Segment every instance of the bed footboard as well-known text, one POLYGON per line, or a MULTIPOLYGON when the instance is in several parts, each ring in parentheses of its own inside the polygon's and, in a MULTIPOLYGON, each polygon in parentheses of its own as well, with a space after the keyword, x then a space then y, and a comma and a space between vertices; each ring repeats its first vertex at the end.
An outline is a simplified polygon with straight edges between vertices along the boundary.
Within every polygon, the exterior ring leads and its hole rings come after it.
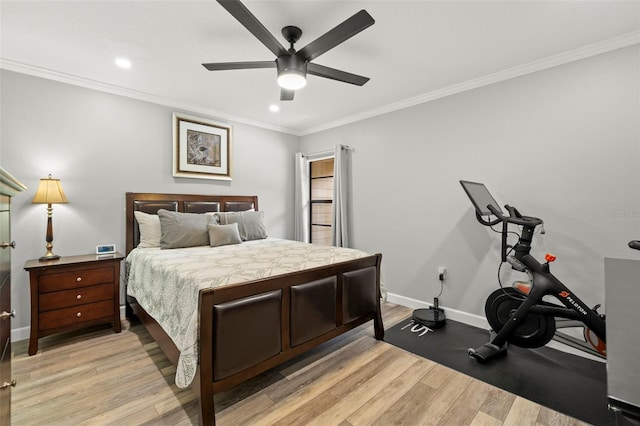
POLYGON ((215 425, 213 395, 259 374, 311 349, 368 321, 374 320, 375 339, 382 340, 384 334, 380 306, 380 271, 381 255, 377 254, 359 259, 223 288, 202 290, 199 301, 200 323, 199 369, 196 380, 192 386, 198 394, 200 405, 200 423, 206 425, 215 425))

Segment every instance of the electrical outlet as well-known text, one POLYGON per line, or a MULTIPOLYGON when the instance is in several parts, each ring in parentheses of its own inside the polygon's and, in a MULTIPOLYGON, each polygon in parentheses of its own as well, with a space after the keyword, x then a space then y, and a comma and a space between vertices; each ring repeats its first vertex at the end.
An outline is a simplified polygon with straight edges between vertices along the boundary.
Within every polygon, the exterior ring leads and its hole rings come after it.
POLYGON ((438 278, 440 281, 444 281, 446 272, 446 267, 442 266, 439 266, 438 269, 438 278))

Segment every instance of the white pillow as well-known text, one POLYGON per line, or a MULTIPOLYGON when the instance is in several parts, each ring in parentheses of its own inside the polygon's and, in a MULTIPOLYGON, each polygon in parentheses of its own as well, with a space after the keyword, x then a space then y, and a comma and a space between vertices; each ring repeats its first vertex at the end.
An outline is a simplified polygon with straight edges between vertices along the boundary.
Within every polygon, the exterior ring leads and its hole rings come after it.
POLYGON ((138 222, 140 234, 138 248, 145 248, 160 247, 161 231, 159 216, 146 213, 139 211, 134 211, 134 215, 137 222, 138 222))

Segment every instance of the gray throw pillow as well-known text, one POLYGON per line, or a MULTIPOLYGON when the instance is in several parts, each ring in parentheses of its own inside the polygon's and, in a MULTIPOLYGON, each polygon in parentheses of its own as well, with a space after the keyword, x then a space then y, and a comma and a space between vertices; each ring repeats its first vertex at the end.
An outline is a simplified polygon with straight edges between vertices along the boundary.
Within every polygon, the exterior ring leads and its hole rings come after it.
POLYGON ((226 225, 217 225, 209 224, 208 227, 210 247, 214 247, 235 244, 240 244, 242 241, 239 232, 237 223, 234 223, 226 225))
POLYGON ((262 211, 241 211, 239 212, 225 212, 215 213, 219 220, 220 224, 226 224, 237 223, 241 239, 245 241, 264 239, 267 238, 266 228, 263 222, 264 212, 262 211))
POLYGON ((192 213, 188 213, 172 212, 161 208, 158 212, 161 228, 161 233, 160 248, 167 249, 200 246, 205 246, 209 245, 209 237, 207 225, 211 223, 215 223, 211 215, 192 213))

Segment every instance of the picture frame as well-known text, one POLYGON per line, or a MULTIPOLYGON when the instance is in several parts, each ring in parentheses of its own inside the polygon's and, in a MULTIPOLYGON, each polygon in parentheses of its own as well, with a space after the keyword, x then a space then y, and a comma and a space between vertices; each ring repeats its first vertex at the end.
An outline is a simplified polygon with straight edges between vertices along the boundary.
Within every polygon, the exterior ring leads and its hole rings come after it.
POLYGON ((224 180, 231 180, 232 146, 232 127, 202 118, 173 112, 173 176, 177 177, 224 180))

